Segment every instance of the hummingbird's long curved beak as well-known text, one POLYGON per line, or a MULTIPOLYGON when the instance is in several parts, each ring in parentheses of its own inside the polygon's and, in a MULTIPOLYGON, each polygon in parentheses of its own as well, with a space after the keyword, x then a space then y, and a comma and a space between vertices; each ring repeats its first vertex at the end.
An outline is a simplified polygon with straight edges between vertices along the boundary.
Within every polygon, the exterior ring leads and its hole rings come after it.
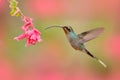
POLYGON ((51 26, 44 29, 46 30, 50 28, 56 27, 60 28, 64 28, 61 26, 51 26))

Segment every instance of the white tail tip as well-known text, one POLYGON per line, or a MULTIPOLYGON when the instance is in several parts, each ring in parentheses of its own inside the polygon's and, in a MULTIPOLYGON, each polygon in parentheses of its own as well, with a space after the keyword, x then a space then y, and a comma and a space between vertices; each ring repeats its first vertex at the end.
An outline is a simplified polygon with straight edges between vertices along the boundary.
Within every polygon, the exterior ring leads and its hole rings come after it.
POLYGON ((104 62, 99 59, 98 58, 98 62, 106 68, 107 68, 107 66, 104 62))

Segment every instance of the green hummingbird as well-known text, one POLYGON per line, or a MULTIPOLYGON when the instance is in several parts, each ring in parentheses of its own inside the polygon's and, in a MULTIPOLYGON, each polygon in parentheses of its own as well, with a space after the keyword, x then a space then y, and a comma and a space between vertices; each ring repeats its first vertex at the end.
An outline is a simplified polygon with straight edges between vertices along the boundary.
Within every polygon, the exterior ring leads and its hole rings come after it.
POLYGON ((83 51, 85 53, 86 53, 91 57, 99 62, 102 66, 106 68, 107 66, 103 61, 99 59, 88 51, 85 46, 84 43, 89 41, 95 38, 99 35, 104 31, 104 28, 100 27, 101 28, 97 28, 90 30, 86 31, 77 35, 74 31, 72 27, 70 26, 52 26, 45 28, 47 29, 55 27, 58 27, 63 29, 68 40, 72 47, 76 50, 83 51))

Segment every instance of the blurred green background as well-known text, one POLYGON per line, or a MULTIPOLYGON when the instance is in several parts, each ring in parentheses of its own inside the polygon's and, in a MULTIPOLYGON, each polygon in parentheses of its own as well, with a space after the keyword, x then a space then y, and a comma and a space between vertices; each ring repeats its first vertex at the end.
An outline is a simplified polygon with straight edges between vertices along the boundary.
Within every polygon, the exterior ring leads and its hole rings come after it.
POLYGON ((32 45, 28 47, 25 47, 26 40, 22 40, 18 42, 12 39, 14 38, 14 37, 19 35, 24 32, 20 29, 23 24, 23 23, 19 17, 11 17, 9 13, 10 9, 9 8, 9 4, 7 0, 0 0, 0 80, 120 80, 120 68, 119 70, 120 64, 120 11, 119 6, 120 8, 120 1, 118 0, 16 0, 19 1, 19 7, 26 16, 33 18, 35 27, 43 34, 41 36, 43 40, 41 43, 37 43, 36 45, 32 45), (90 51, 96 56, 101 59, 108 65, 108 69, 105 69, 97 62, 82 52, 78 51, 75 51, 70 45, 62 29, 54 28, 55 29, 44 30, 45 28, 49 26, 53 26, 54 25, 65 25, 72 26, 76 32, 78 34, 91 29, 99 27, 104 27, 105 31, 100 36, 95 39, 90 41, 85 44, 89 51, 90 51))

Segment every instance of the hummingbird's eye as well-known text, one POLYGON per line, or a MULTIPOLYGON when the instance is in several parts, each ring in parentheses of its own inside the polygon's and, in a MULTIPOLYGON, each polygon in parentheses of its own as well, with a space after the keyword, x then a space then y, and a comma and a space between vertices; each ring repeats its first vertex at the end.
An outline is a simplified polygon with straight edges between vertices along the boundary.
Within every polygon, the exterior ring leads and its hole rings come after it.
POLYGON ((72 30, 68 27, 65 27, 67 31, 71 32, 70 31, 72 30))
POLYGON ((67 26, 62 27, 68 32, 71 32, 71 28, 67 26))

